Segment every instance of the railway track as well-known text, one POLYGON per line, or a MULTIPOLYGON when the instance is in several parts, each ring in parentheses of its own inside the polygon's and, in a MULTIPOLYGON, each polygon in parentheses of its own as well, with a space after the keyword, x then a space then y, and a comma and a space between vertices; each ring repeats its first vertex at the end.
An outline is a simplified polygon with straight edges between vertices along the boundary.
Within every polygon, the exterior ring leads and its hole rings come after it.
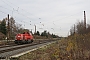
POLYGON ((7 46, 1 47, 0 51, 0 55, 2 53, 11 51, 16 50, 21 48, 25 48, 26 47, 35 45, 40 44, 47 42, 48 41, 43 41, 45 42, 42 42, 38 43, 40 42, 36 43, 35 42, 30 44, 18 45, 16 44, 12 46, 8 45, 10 46, 7 46))
MULTIPOLYGON (((11 47, 11 46, 17 46, 17 44, 14 43, 14 41, 11 41, 9 43, 3 44, 0 45, 0 48, 11 47)), ((47 40, 34 40, 34 43, 40 43, 40 42, 47 41, 47 40)), ((50 41, 48 40, 48 41, 50 41)))
MULTIPOLYGON (((30 44, 18 45, 13 46, 15 45, 11 46, 12 45, 1 47, 0 48, 0 59, 3 58, 7 57, 7 55, 5 55, 6 53, 10 54, 7 52, 11 52, 11 53, 10 56, 12 56, 14 54, 12 52, 15 51, 19 51, 19 50, 24 48, 33 46, 45 43, 50 42, 53 40, 44 40, 40 41, 36 41, 30 44)), ((23 49, 23 51, 24 51, 24 50, 23 49)), ((15 53, 16 52, 14 52, 14 53, 15 53)), ((9 57, 9 56, 8 56, 8 57, 9 57)))
POLYGON ((3 53, 15 50, 23 48, 30 46, 37 45, 39 43, 33 43, 35 44, 30 44, 24 45, 14 46, 14 49, 12 46, 10 49, 10 47, 6 49, 6 48, 1 50, 0 48, 0 54, 3 53))

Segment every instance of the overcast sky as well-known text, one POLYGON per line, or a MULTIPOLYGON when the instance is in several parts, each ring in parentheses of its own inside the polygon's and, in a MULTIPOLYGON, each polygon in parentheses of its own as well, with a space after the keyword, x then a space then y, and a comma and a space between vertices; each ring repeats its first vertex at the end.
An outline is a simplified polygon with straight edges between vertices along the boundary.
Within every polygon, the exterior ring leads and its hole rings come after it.
POLYGON ((70 28, 79 21, 83 20, 84 16, 83 18, 83 11, 86 11, 87 24, 88 22, 90 25, 90 0, 0 0, 0 20, 1 20, 6 17, 7 17, 7 14, 10 14, 10 16, 13 16, 16 22, 20 24, 22 24, 23 27, 31 30, 32 29, 34 33, 34 25, 38 26, 37 27, 37 30, 41 32, 45 30, 46 30, 51 33, 56 34, 60 36, 67 36, 69 33, 70 28))

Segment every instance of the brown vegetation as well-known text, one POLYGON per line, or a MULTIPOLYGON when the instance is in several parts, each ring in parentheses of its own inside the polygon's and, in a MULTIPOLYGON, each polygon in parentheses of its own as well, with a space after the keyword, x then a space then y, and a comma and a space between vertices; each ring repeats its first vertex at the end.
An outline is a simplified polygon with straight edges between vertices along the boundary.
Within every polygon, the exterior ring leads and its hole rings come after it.
POLYGON ((50 45, 44 47, 32 52, 29 52, 29 53, 18 58, 20 60, 90 60, 90 46, 89 48, 90 44, 90 34, 84 35, 75 34, 74 36, 70 36, 66 39, 64 39, 57 41, 57 42, 50 45))

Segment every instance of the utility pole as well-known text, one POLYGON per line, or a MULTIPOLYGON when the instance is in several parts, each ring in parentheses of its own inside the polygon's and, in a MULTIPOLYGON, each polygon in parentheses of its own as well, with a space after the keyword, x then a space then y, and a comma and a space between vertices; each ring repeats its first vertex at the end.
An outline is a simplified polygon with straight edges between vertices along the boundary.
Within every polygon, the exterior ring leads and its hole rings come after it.
POLYGON ((9 13, 8 16, 8 29, 7 38, 7 42, 8 42, 10 35, 10 31, 9 20, 9 13))
POLYGON ((35 35, 36 33, 36 24, 35 26, 35 35))
POLYGON ((36 25, 34 25, 35 27, 34 39, 36 40, 36 25))
POLYGON ((75 33, 75 23, 74 25, 74 35, 75 33))
POLYGON ((84 24, 85 34, 86 32, 86 15, 84 10, 84 24))

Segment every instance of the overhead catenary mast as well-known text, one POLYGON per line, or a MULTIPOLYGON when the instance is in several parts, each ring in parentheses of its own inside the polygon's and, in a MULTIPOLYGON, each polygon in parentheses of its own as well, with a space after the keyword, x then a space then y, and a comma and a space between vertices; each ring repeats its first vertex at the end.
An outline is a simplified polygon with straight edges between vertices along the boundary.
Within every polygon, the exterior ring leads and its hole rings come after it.
POLYGON ((10 31, 9 20, 9 13, 8 16, 8 29, 7 38, 7 42, 8 42, 10 35, 10 31))
POLYGON ((86 31, 86 14, 84 10, 84 28, 86 31))
POLYGON ((76 27, 75 29, 75 23, 74 26, 74 33, 75 35, 75 31, 76 27))

